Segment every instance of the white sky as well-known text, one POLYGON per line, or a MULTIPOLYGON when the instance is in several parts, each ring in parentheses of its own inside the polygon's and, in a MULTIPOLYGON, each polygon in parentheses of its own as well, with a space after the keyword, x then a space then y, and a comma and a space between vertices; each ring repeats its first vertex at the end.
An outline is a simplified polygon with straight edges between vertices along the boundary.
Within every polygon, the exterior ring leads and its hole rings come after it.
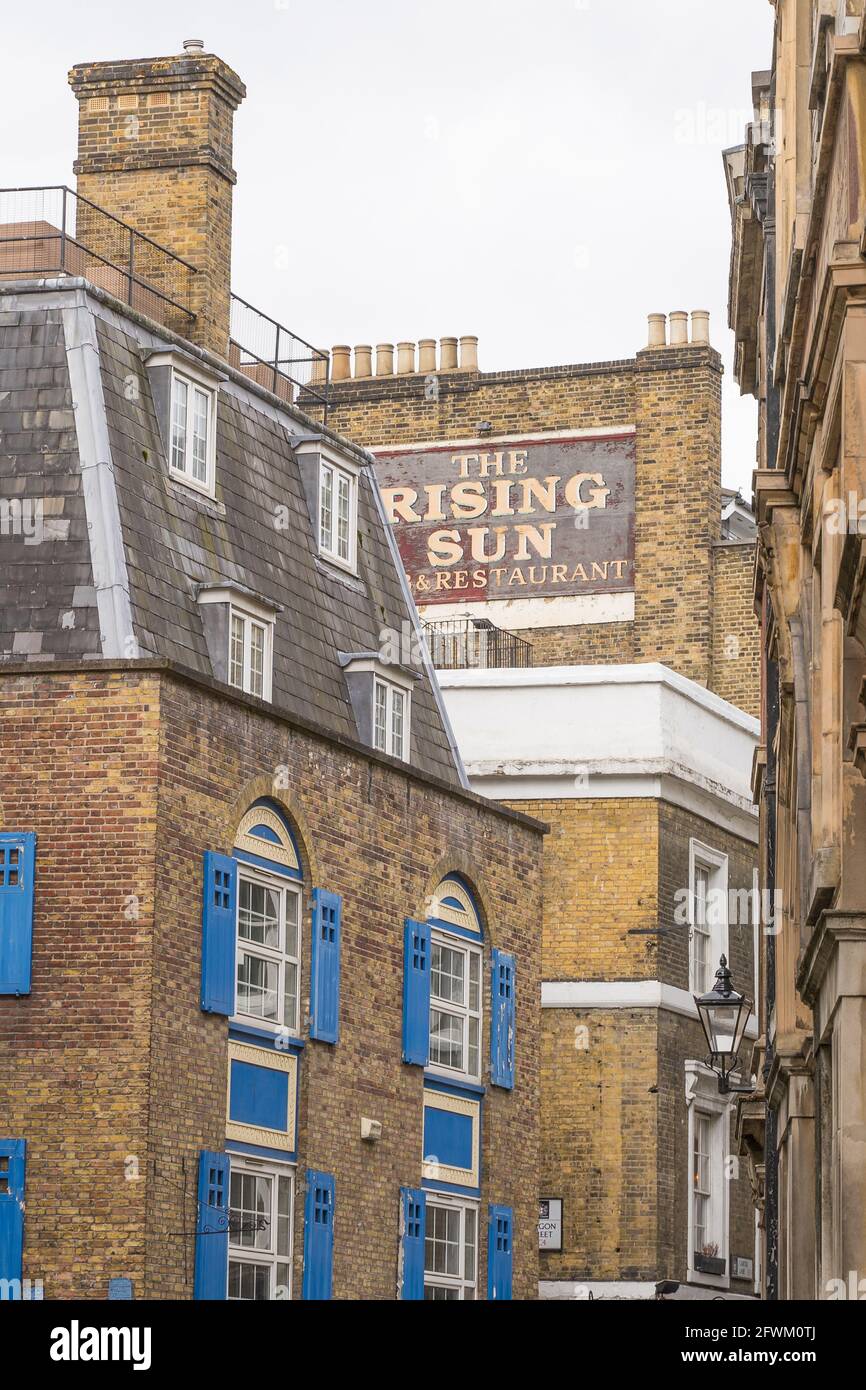
POLYGON ((184 37, 198 37, 237 70, 249 92, 236 117, 234 290, 318 346, 476 333, 483 371, 629 357, 646 342, 647 312, 709 308, 712 341, 725 357, 724 479, 749 494, 755 451, 755 405, 741 398, 731 376, 732 337, 725 323, 730 230, 720 150, 741 141, 750 110, 750 70, 769 66, 773 11, 767 0, 308 0, 151 0, 144 6, 42 0, 37 27, 28 6, 11 4, 3 10, 4 78, 0 94, 2 186, 72 182, 77 112, 65 75, 74 62, 179 53, 184 37))

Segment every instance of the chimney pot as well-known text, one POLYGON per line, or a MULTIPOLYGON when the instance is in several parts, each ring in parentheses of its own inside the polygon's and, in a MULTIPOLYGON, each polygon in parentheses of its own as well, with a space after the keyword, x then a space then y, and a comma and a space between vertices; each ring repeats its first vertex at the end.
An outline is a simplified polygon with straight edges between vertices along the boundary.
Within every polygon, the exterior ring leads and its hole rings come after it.
POLYGON ((670 346, 675 347, 688 345, 688 314, 684 311, 673 311, 670 315, 670 346))
POLYGON ((460 337, 460 369, 466 371, 478 371, 478 337, 469 335, 460 337))
POLYGON ((415 343, 405 341, 397 343, 397 374, 412 374, 415 370, 415 343))
POLYGON ((440 341, 440 371, 452 370, 456 370, 458 366, 458 340, 456 336, 454 337, 443 337, 440 341))
POLYGON ((187 39, 183 41, 183 50, 187 53, 204 53, 204 42, 200 39, 187 39))
POLYGON ((385 376, 389 376, 394 374, 394 345, 389 343, 379 343, 376 349, 376 375, 380 377, 385 376))
POLYGON ((355 369, 354 374, 356 379, 367 378, 372 376, 372 345, 356 345, 355 350, 355 369))
POLYGON ((349 379, 351 375, 351 368, 350 361, 352 348, 348 345, 335 345, 332 350, 332 380, 335 382, 349 379))
POLYGON ((694 310, 691 316, 691 340, 693 345, 709 345, 710 341, 709 326, 710 311, 694 310))
POLYGON ((436 372, 436 338, 419 339, 419 356, 418 369, 420 373, 428 374, 436 372))
POLYGON ((648 348, 665 347, 667 343, 666 334, 667 315, 663 313, 650 313, 648 317, 648 348))

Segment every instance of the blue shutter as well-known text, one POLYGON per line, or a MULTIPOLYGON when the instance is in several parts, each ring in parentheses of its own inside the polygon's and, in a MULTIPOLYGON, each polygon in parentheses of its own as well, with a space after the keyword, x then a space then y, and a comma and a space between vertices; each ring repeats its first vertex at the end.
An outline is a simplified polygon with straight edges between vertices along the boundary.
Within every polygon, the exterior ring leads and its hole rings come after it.
POLYGON ((199 1158, 198 1203, 196 1230, 194 1300, 225 1301, 227 1296, 228 1262, 230 1160, 228 1154, 202 1151, 199 1158))
POLYGON ((410 1064, 426 1066, 429 1058, 429 1038, 431 929, 428 924, 407 920, 404 927, 403 1033, 403 1061, 410 1064))
POLYGON ((333 1176, 312 1170, 307 1170, 306 1182, 304 1245, 304 1261, 302 1295, 304 1300, 328 1300, 332 1299, 335 1183, 333 1176))
POLYGON ((236 948, 237 863, 233 858, 207 851, 204 855, 203 886, 203 927, 201 1005, 202 1010, 232 1017, 235 1004, 236 948))
POLYGON ((0 995, 29 995, 31 986, 32 935, 36 834, 32 832, 0 833, 0 995))
POLYGON ((497 1205, 489 1205, 488 1245, 488 1299, 496 1301, 512 1300, 512 1259, 513 1213, 511 1208, 497 1205))
POLYGON ((325 1042, 335 1044, 339 1041, 339 1006, 342 897, 323 889, 314 889, 312 896, 311 994, 310 999, 310 1037, 325 1042))
POLYGON ((0 1139, 0 1280, 16 1281, 14 1285, 0 1285, 0 1298, 14 1299, 22 1296, 21 1291, 24 1214, 25 1164, 25 1141, 21 1139, 0 1139))
POLYGON ((401 1188, 400 1263, 400 1298, 404 1301, 423 1301, 424 1297, 426 1208, 426 1194, 422 1189, 401 1188))
POLYGON ((513 1089, 514 1083, 515 989, 516 977, 514 957, 494 949, 492 953, 491 1070, 491 1085, 507 1089, 513 1089))

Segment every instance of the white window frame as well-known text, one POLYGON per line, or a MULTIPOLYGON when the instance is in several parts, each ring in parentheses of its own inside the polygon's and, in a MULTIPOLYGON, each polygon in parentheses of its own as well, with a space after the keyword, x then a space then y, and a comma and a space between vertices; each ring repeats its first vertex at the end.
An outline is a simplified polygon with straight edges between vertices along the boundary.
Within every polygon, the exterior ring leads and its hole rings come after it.
POLYGON ((235 932, 236 939, 235 1004, 233 1021, 276 1033, 300 1036, 301 976, 303 944, 303 919, 304 905, 302 883, 281 874, 268 872, 239 860, 237 902, 235 932), (275 963, 278 967, 277 998, 282 1003, 285 998, 286 965, 294 965, 296 969, 295 1010, 292 1020, 284 1019, 270 1020, 254 1014, 240 1013, 238 1006, 238 973, 241 961, 241 952, 275 963), (259 884, 266 888, 280 893, 280 946, 270 948, 240 937, 241 884, 243 880, 259 884), (297 901, 297 950, 295 956, 286 951, 286 899, 290 895, 297 901))
POLYGON ((721 955, 729 956, 729 922, 728 855, 692 838, 689 843, 689 986, 693 993, 703 994, 712 988, 721 955), (697 926, 697 871, 700 867, 708 874, 708 900, 710 907, 708 918, 709 932, 707 972, 707 979, 705 983, 698 980, 695 941, 697 926))
POLYGON ((431 934, 431 988, 429 1029, 430 1039, 430 1058, 427 1071, 441 1076, 479 1082, 483 1063, 484 1014, 484 961, 482 945, 463 937, 433 927, 431 934), (465 958, 464 973, 465 1003, 459 1005, 450 1001, 440 1000, 433 994, 433 950, 437 946, 462 953, 465 958), (460 1018, 463 1022, 463 1054, 466 1065, 460 1069, 433 1060, 432 1017, 434 1010, 460 1018), (474 1070, 469 1070, 469 1019, 478 1019, 478 1067, 474 1070), (478 963, 478 1009, 472 1009, 469 1004, 470 972, 470 962, 473 957, 478 963))
POLYGON ((272 618, 263 617, 261 610, 255 612, 233 600, 229 606, 228 637, 228 683, 235 688, 260 699, 270 702, 272 698, 273 672, 273 643, 274 623, 272 618), (261 630, 263 637, 262 666, 262 691, 253 690, 252 655, 252 639, 254 630, 261 630), (234 625, 236 620, 243 624, 241 667, 241 681, 233 679, 233 661, 234 625))
POLYGON ((408 687, 375 675, 373 685, 373 707, 372 711, 373 731, 373 745, 376 750, 405 762, 409 761, 411 715, 411 691, 408 687), (399 750, 394 745, 394 714, 395 698, 398 694, 403 700, 403 727, 399 750), (379 729, 377 715, 380 689, 385 695, 385 710, 384 747, 379 741, 379 729))
POLYGON ((316 528, 319 553, 331 563, 353 574, 357 572, 358 530, 358 500, 359 476, 357 471, 332 455, 322 453, 319 459, 318 475, 316 528), (348 488, 349 511, 347 524, 348 530, 348 546, 346 554, 341 554, 339 546, 336 503, 337 491, 340 481, 344 481, 348 488), (331 505, 330 544, 326 540, 323 522, 323 504, 326 475, 332 478, 331 505))
POLYGON ((718 1076, 701 1062, 687 1059, 685 1066, 688 1115, 687 1184, 688 1202, 687 1245, 687 1277, 689 1282, 726 1289, 730 1287, 729 1175, 726 1166, 730 1156, 730 1097, 718 1094, 718 1076), (709 1139, 710 1195, 708 1220, 709 1242, 718 1244, 718 1257, 725 1260, 725 1275, 715 1275, 696 1270, 694 1266, 695 1244, 695 1176, 693 1171, 696 1122, 698 1115, 709 1120, 709 1139))
POLYGON ((478 1203, 455 1200, 438 1193, 434 1195, 428 1192, 426 1199, 424 1277, 425 1298, 427 1288, 442 1288, 457 1291, 457 1301, 475 1301, 478 1297, 478 1281, 480 1226, 480 1209, 478 1203), (432 1225, 432 1213, 438 1209, 459 1214, 459 1224, 460 1274, 456 1275, 435 1273, 427 1269, 427 1238, 432 1225), (472 1268, 467 1269, 466 1230, 466 1216, 469 1211, 474 1215, 475 1232, 472 1268))
POLYGON ((215 496, 217 389, 208 379, 184 365, 182 369, 172 364, 170 381, 167 450, 170 476, 184 485, 211 497, 215 496), (195 477, 192 470, 192 459, 195 411, 195 391, 202 393, 207 398, 207 434, 205 452, 206 475, 204 481, 195 477), (174 429, 176 385, 181 382, 187 389, 185 429, 184 465, 181 469, 175 465, 174 429))
POLYGON ((256 1159, 230 1153, 229 1206, 231 1211, 231 1184, 235 1177, 249 1175, 271 1179, 271 1208, 268 1228, 273 1234, 270 1250, 258 1250, 251 1246, 240 1246, 234 1242, 231 1229, 229 1235, 229 1277, 226 1294, 227 1301, 249 1301, 232 1299, 229 1295, 231 1264, 266 1265, 270 1267, 271 1302, 291 1300, 293 1267, 296 1181, 294 1166, 256 1159), (290 1186, 288 1224, 289 1234, 289 1248, 287 1254, 278 1254, 276 1248, 276 1235, 278 1228, 278 1179, 288 1179, 290 1186), (276 1283, 278 1265, 288 1266, 288 1281, 281 1286, 276 1283))

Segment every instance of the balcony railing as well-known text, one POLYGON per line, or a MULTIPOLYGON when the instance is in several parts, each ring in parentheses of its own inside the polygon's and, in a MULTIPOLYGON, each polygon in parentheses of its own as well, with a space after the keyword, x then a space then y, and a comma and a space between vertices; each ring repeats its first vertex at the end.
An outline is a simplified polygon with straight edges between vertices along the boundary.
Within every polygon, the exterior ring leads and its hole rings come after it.
POLYGON ((191 306, 195 267, 105 210, 65 186, 0 188, 0 280, 65 275, 85 278, 138 311, 186 337, 195 315, 191 306))
POLYGON ((441 670, 471 669, 526 668, 533 665, 533 655, 531 643, 497 627, 485 619, 467 617, 432 621, 424 624, 424 633, 434 666, 441 670))
POLYGON ((321 413, 323 423, 327 423, 329 375, 329 357, 236 295, 231 296, 229 363, 288 403, 296 404, 310 414, 321 413))
MULTIPOLYGON (((185 338, 196 316, 192 307, 195 267, 112 214, 63 185, 0 189, 0 280, 66 275, 84 278, 185 338)), ((330 357, 236 295, 231 296, 229 363, 283 399, 327 420, 330 357)))

